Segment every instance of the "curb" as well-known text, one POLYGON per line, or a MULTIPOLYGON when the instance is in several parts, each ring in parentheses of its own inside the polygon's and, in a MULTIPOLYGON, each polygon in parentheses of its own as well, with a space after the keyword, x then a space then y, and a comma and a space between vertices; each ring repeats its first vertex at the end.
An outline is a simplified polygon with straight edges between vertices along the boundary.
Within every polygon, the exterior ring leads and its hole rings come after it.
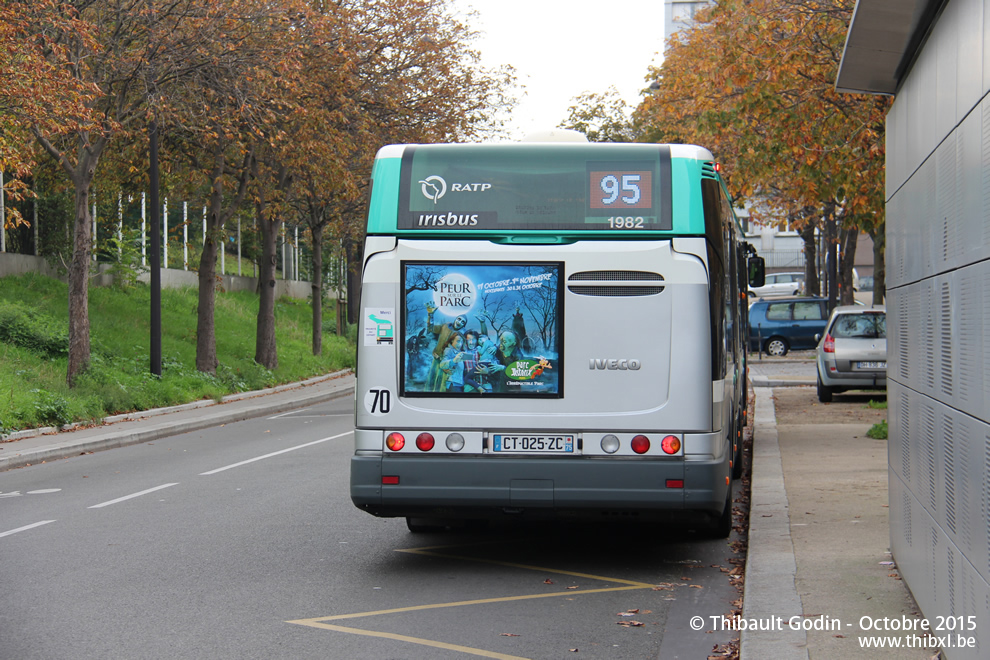
POLYGON ((766 376, 751 375, 750 380, 753 386, 759 388, 787 387, 808 386, 816 386, 816 380, 800 379, 791 379, 773 378, 766 376))
MULTIPOLYGON (((796 562, 791 535, 787 496, 783 476, 772 393, 766 389, 755 391, 750 519, 749 524, 749 550, 747 554, 742 617, 746 620, 767 621, 803 612, 802 602, 796 588, 796 562)), ((770 630, 742 630, 740 634, 740 660, 771 658, 783 660, 808 660, 807 632, 791 630, 786 624, 770 630)))
MULTIPOLYGON (((206 400, 170 407, 117 415, 103 419, 104 424, 126 421, 135 421, 203 408, 214 408, 193 419, 182 421, 164 419, 136 430, 111 431, 99 437, 82 440, 74 440, 61 434, 53 427, 24 431, 5 436, 3 440, 13 440, 51 434, 53 443, 0 457, 0 471, 93 452, 147 442, 166 437, 267 415, 280 413, 350 395, 354 392, 353 379, 345 378, 352 373, 348 370, 274 388, 230 395, 218 402, 206 400), (341 381, 317 392, 300 392, 300 397, 264 402, 264 396, 299 389, 337 379, 341 381), (251 399, 259 399, 257 405, 246 407, 242 405, 236 409, 224 408, 224 404, 242 402, 251 399)), ((63 427, 63 431, 84 428, 83 423, 63 427)))

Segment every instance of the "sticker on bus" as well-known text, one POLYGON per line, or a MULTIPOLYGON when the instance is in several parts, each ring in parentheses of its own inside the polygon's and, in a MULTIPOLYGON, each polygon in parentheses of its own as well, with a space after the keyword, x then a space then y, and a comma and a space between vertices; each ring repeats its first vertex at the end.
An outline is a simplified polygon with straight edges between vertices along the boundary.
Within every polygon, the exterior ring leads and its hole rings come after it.
POLYGON ((499 262, 404 262, 402 291, 406 291, 402 309, 401 380, 403 396, 462 397, 520 396, 529 397, 561 397, 563 384, 560 328, 562 319, 561 263, 499 262))
POLYGON ((364 346, 392 346, 395 340, 395 310, 391 308, 378 308, 376 309, 365 309, 364 316, 364 346))

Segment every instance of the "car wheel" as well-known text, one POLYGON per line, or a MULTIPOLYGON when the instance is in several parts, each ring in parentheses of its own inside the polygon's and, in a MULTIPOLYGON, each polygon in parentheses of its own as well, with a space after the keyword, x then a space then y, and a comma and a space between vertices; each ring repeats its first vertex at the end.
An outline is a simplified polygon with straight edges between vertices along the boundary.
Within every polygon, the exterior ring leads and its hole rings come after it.
POLYGON ((824 403, 828 403, 832 402, 833 396, 833 390, 830 386, 825 386, 822 381, 820 376, 817 377, 817 395, 820 402, 824 403))
POLYGON ((773 337, 768 339, 765 345, 765 352, 769 355, 778 357, 786 355, 789 349, 787 341, 780 337, 773 337))

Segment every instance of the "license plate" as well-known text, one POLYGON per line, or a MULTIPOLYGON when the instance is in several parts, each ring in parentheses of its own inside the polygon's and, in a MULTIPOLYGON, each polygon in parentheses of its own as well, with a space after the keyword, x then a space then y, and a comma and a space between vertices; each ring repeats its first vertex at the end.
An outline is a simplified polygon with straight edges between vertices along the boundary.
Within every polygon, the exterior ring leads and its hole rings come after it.
POLYGON ((492 439, 492 451, 502 453, 574 453, 574 434, 523 434, 493 434, 492 439))
POLYGON ((868 361, 866 362, 858 362, 857 365, 859 369, 886 369, 888 364, 884 361, 868 361))

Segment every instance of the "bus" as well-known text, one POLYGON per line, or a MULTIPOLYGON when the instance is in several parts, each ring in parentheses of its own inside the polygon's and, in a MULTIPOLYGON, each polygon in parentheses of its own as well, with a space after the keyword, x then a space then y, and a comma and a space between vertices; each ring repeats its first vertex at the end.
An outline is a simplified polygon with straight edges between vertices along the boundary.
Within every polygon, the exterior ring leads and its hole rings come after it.
POLYGON ((350 498, 359 509, 378 517, 405 517, 410 531, 437 530, 458 521, 499 518, 611 519, 616 516, 653 521, 685 521, 703 533, 725 538, 731 531, 731 479, 741 473, 742 429, 746 422, 746 291, 763 283, 764 263, 744 240, 717 163, 708 149, 686 145, 589 143, 570 140, 487 144, 392 145, 381 148, 374 163, 361 286, 355 413, 355 451, 350 464, 350 498), (395 328, 395 342, 380 342, 383 322, 395 328))

